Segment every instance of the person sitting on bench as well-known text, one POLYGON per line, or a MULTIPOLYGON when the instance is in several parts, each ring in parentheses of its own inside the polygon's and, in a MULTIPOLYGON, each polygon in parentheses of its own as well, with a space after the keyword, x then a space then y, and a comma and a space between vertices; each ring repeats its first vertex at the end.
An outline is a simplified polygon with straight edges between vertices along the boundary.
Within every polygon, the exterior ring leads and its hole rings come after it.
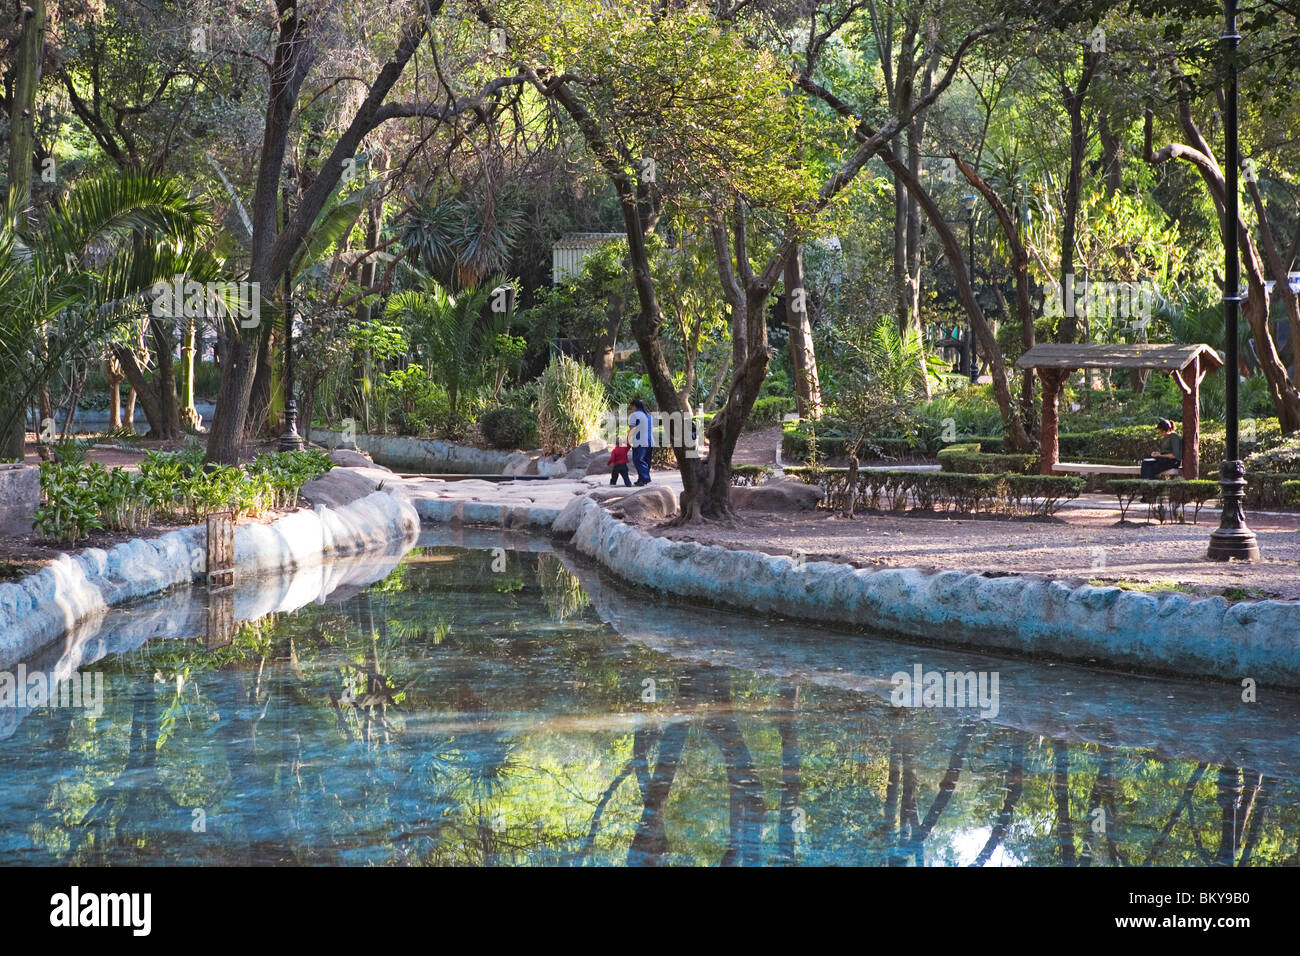
POLYGON ((1162 418, 1157 424, 1159 439, 1156 449, 1141 464, 1141 479, 1154 479, 1172 470, 1181 469, 1182 451, 1182 440, 1171 421, 1162 418))

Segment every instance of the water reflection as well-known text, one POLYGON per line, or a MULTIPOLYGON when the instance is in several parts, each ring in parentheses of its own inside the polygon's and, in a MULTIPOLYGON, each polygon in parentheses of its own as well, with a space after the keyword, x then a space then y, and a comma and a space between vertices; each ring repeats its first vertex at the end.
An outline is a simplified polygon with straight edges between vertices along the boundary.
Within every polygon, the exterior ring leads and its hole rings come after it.
MULTIPOLYGON (((33 707, 0 743, 0 863, 120 864, 661 865, 1295 865, 1299 831, 1291 701, 1268 714, 1210 719, 1217 689, 1147 682, 1131 702, 1133 679, 1101 677, 1084 689, 1076 676, 1026 664, 843 636, 706 610, 674 608, 606 585, 562 555, 513 551, 499 572, 491 550, 419 549, 371 586, 239 625, 223 610, 223 639, 212 641, 204 614, 194 614, 192 633, 113 646, 111 616, 97 639, 119 649, 91 665, 106 678, 103 716, 71 708, 33 707), (890 707, 886 679, 902 660, 1001 671, 1004 703, 996 723, 963 710, 890 707), (1065 701, 1067 685, 1089 701, 1065 701), (1199 713, 1201 730, 1180 725, 1199 713)), ((122 613, 132 627, 153 613, 146 607, 122 613)))

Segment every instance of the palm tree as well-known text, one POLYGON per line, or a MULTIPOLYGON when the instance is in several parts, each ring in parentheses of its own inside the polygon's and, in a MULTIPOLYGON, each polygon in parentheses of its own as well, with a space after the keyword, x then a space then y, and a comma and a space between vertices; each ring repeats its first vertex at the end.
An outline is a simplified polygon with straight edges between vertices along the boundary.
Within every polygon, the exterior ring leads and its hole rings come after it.
POLYGON ((207 220, 201 206, 179 183, 143 174, 114 172, 77 181, 39 223, 26 221, 17 196, 12 194, 0 209, 0 397, 0 455, 23 458, 25 411, 32 397, 67 359, 102 339, 141 310, 141 293, 162 276, 136 262, 142 248, 153 253, 159 267, 174 265, 175 256, 161 253, 167 248, 190 249, 207 220))
POLYGON ((453 418, 457 415, 462 394, 485 383, 498 351, 498 337, 507 330, 510 317, 508 312, 487 312, 487 305, 499 283, 495 277, 480 286, 467 288, 454 295, 434 280, 427 280, 423 289, 400 292, 389 299, 385 315, 404 324, 410 331, 412 340, 422 352, 428 372, 447 390, 449 409, 453 418))

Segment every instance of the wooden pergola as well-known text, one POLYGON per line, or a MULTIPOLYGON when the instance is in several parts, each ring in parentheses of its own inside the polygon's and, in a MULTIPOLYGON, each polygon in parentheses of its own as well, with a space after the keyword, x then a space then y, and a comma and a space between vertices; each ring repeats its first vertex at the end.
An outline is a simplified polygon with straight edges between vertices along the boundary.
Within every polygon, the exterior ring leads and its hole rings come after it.
POLYGON ((1074 371, 1081 369, 1146 369, 1166 373, 1174 377, 1182 392, 1183 477, 1195 479, 1199 476, 1199 386, 1206 374, 1223 367, 1223 360, 1215 350, 1206 345, 1147 345, 1101 344, 1080 345, 1044 344, 1034 346, 1016 361, 1017 368, 1036 370, 1043 385, 1040 467, 1042 475, 1054 474, 1059 460, 1059 399, 1063 384, 1074 371))

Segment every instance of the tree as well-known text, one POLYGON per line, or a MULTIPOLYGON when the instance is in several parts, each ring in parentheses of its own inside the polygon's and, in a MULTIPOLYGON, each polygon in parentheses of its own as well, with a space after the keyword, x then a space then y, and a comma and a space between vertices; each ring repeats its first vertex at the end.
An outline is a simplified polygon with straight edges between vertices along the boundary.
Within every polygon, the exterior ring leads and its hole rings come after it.
POLYGON ((144 310, 143 292, 161 278, 170 278, 181 248, 187 248, 207 219, 200 206, 178 183, 140 174, 110 174, 77 181, 37 228, 32 227, 13 200, 5 206, 0 227, 0 390, 5 396, 0 428, 22 430, 27 403, 63 362, 87 348, 100 345, 106 336, 144 310), (140 244, 139 235, 151 236, 151 243, 140 244))
MULTIPOLYGON (((396 43, 390 56, 366 86, 365 93, 302 192, 297 207, 281 222, 279 212, 280 182, 299 96, 315 61, 316 28, 299 11, 295 0, 275 0, 278 28, 268 69, 264 132, 250 208, 251 239, 247 280, 273 289, 291 265, 348 170, 353 170, 364 138, 389 120, 408 118, 443 122, 467 112, 486 118, 494 95, 525 80, 520 76, 504 76, 485 82, 474 95, 457 96, 455 90, 444 90, 444 99, 402 103, 386 101, 430 30, 432 19, 442 11, 443 0, 417 5, 398 26, 396 43)), ((238 459, 259 362, 265 367, 261 337, 265 332, 232 336, 223 365, 217 401, 217 414, 208 440, 208 460, 230 463, 238 459)))

